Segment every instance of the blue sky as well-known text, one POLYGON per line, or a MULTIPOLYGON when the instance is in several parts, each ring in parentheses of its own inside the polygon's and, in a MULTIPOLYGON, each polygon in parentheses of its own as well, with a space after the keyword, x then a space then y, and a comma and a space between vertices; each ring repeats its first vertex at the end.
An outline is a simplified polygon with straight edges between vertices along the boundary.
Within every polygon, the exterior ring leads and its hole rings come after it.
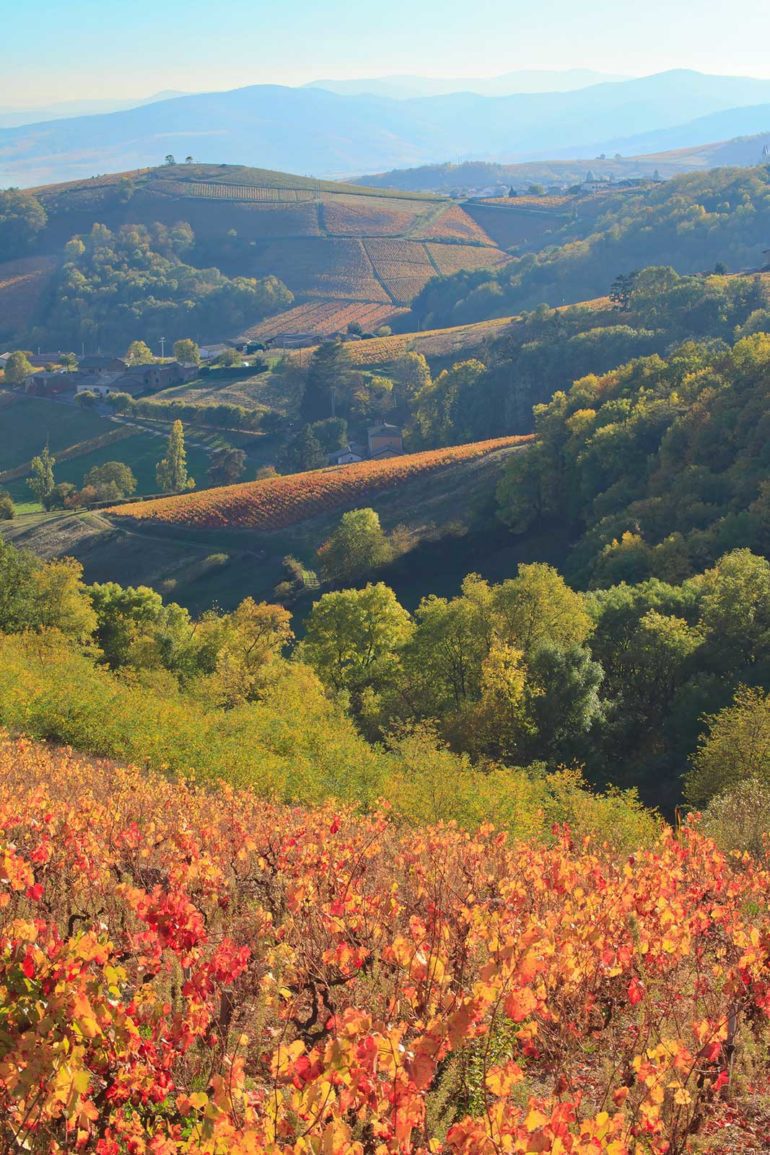
POLYGON ((684 66, 712 72, 770 76, 770 2, 763 0, 619 0, 383 0, 0 0, 0 36, 2 43, 0 107, 82 98, 141 96, 168 89, 204 91, 258 83, 296 84, 320 77, 355 77, 407 72, 436 76, 485 76, 520 68, 586 68, 635 75, 684 66))

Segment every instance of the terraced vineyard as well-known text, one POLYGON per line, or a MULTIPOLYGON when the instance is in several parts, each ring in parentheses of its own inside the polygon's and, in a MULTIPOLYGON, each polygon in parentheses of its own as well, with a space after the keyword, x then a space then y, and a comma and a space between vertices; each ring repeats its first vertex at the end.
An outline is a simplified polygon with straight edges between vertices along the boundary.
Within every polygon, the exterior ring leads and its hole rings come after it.
POLYGON ((531 436, 515 436, 396 457, 381 461, 365 461, 347 466, 309 472, 118 506, 109 511, 113 516, 195 528, 241 528, 265 531, 279 530, 323 513, 350 508, 367 501, 372 494, 396 487, 414 478, 531 442, 531 436))
POLYGON ((292 291, 298 308, 319 301, 357 306, 342 324, 334 307, 318 313, 297 314, 293 309, 263 325, 245 323, 241 332, 211 332, 206 339, 217 340, 240 336, 275 337, 307 330, 323 338, 345 328, 351 319, 367 326, 386 323, 411 302, 431 278, 461 270, 497 267, 509 258, 497 239, 462 206, 443 197, 365 188, 241 167, 191 164, 167 166, 34 190, 48 212, 48 225, 42 237, 40 264, 0 266, 0 337, 21 334, 31 327, 51 269, 72 235, 88 233, 96 221, 114 230, 125 224, 151 226, 156 222, 172 227, 180 221, 190 223, 196 238, 197 262, 221 268, 228 276, 263 277, 274 274, 292 291))

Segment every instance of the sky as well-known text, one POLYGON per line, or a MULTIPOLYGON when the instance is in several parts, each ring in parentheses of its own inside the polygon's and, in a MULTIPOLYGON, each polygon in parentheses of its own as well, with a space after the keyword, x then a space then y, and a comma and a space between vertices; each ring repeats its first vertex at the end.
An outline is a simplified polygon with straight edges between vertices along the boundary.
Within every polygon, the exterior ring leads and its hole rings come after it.
POLYGON ((0 107, 24 107, 74 99, 137 98, 168 90, 211 91, 262 83, 299 84, 318 78, 358 78, 400 73, 460 77, 492 76, 517 69, 587 68, 636 76, 681 67, 716 73, 770 77, 770 2, 763 0, 683 0, 462 0, 201 0, 0 0, 0 107))

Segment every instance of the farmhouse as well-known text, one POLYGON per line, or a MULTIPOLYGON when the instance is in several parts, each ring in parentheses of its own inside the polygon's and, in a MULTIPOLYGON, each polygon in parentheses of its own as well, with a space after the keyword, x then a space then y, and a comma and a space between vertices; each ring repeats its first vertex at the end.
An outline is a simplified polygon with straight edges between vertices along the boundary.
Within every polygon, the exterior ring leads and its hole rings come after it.
POLYGON ((347 445, 329 455, 329 465, 344 465, 359 462, 363 460, 362 456, 351 446, 347 445))
POLYGON ((401 455, 404 453, 402 432, 400 428, 394 425, 386 423, 382 423, 368 428, 368 449, 370 458, 382 458, 401 455))
POLYGON ((151 391, 156 391, 176 385, 183 384, 197 376, 198 370, 193 366, 185 366, 176 361, 158 364, 128 366, 124 372, 117 374, 111 382, 112 390, 116 392, 124 392, 134 395, 151 391))
POLYGON ((49 397, 75 391, 77 374, 61 371, 57 372, 42 370, 27 377, 23 383, 25 392, 31 395, 49 397))
POLYGON ((78 365, 80 370, 91 372, 120 372, 125 371, 128 367, 128 363, 123 359, 109 355, 95 354, 91 354, 79 359, 78 365))

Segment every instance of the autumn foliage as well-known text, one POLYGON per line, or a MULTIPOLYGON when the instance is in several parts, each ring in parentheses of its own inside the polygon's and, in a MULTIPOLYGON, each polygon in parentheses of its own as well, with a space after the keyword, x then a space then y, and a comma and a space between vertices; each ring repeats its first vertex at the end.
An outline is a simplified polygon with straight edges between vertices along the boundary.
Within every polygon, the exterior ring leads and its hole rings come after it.
POLYGON ((359 504, 376 492, 392 488, 423 475, 531 441, 530 436, 513 436, 380 460, 364 461, 343 467, 308 472, 149 501, 126 504, 111 510, 113 514, 203 528, 240 527, 261 530, 277 530, 314 516, 359 504))
POLYGON ((627 858, 561 833, 553 846, 511 842, 490 827, 469 835, 450 825, 416 830, 401 827, 384 812, 364 818, 330 806, 313 811, 282 808, 225 788, 215 793, 9 740, 0 747, 0 1148, 5 1151, 223 1155, 227 1153, 451 1153, 544 1152, 553 1155, 674 1155, 690 1150, 692 1137, 712 1126, 742 1076, 744 1052, 756 1051, 770 1006, 768 870, 748 857, 727 858, 693 828, 664 834, 654 847, 627 858))

